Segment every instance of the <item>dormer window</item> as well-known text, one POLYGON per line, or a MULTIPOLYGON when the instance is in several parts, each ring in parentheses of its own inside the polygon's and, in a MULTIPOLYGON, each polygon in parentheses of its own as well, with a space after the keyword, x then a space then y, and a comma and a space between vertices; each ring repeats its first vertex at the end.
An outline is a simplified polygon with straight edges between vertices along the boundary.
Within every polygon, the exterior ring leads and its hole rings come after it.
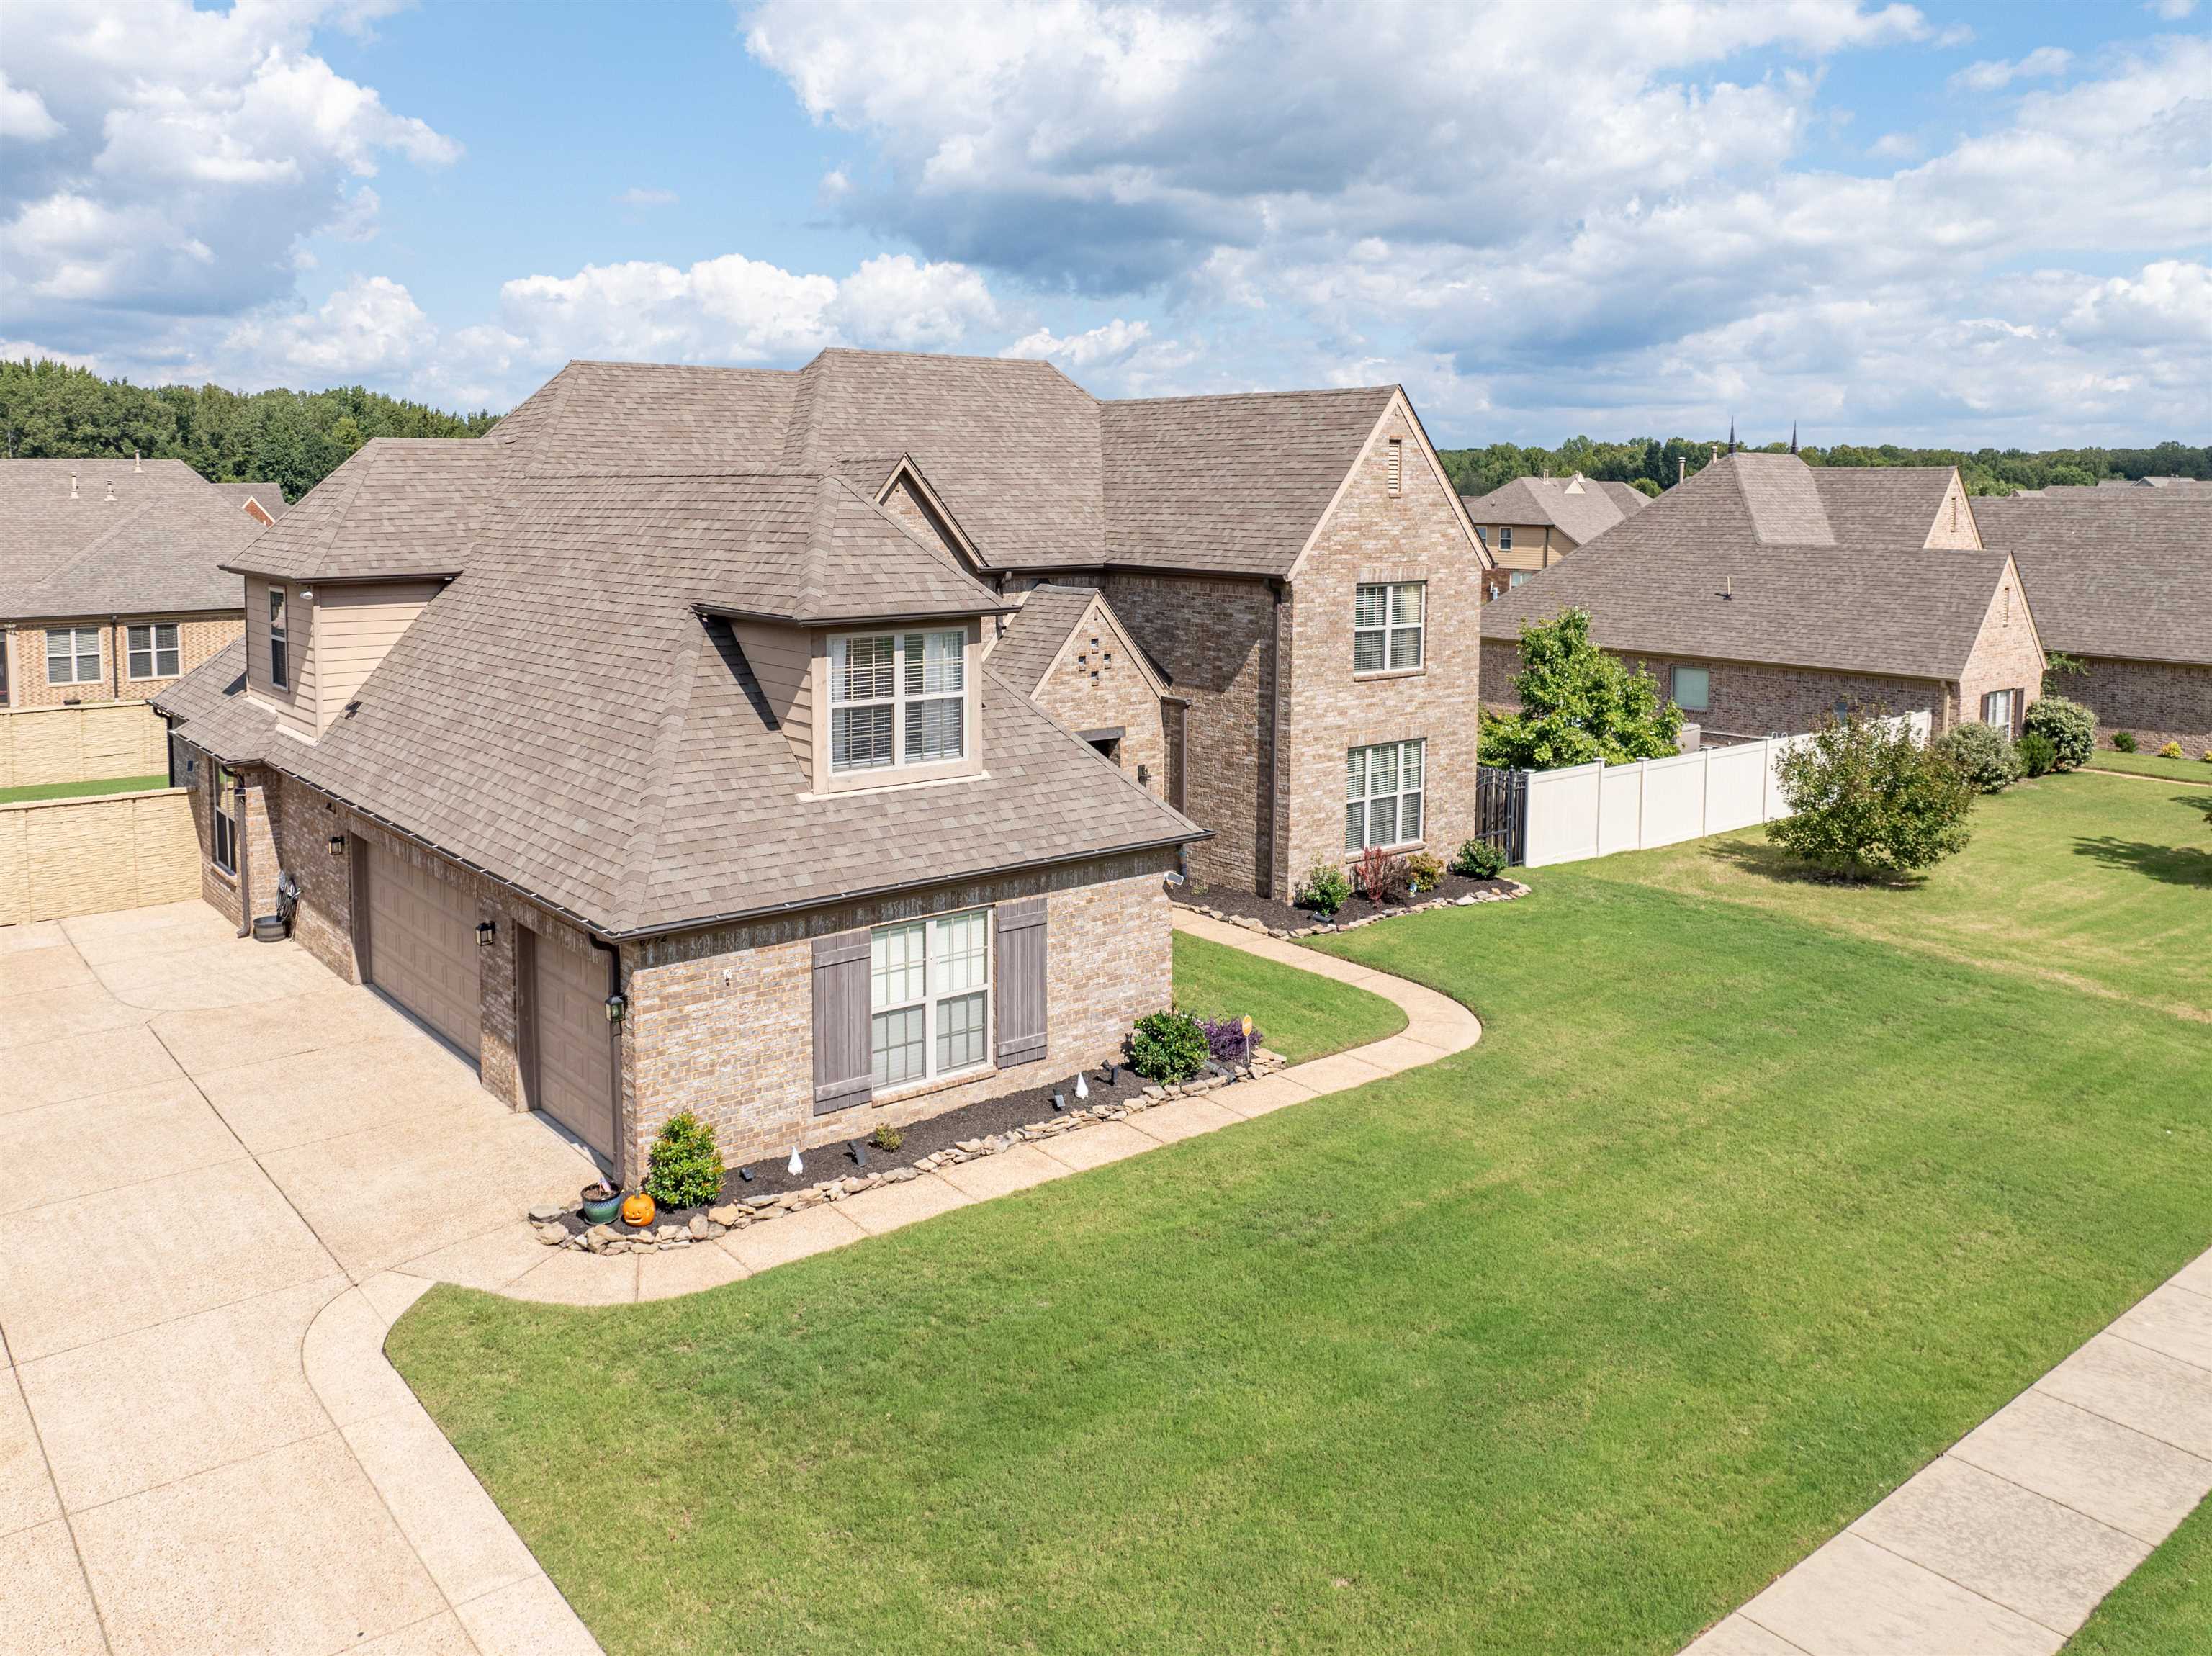
POLYGON ((832 770, 839 773, 957 760, 963 755, 965 633, 951 630, 838 637, 830 641, 832 770))
POLYGON ((270 683, 276 688, 285 688, 289 682, 289 669, 284 589, 273 586, 269 591, 269 641, 270 683))

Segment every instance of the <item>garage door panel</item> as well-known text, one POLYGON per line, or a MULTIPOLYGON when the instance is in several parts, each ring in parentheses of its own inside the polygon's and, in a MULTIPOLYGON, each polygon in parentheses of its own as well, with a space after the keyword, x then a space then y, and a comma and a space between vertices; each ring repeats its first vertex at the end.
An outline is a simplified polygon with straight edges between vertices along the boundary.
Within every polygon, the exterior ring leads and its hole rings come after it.
POLYGON ((534 946, 533 1004, 540 1107, 600 1154, 611 1158, 614 1146, 613 1067, 605 1002, 608 991, 608 969, 602 955, 574 951, 540 937, 534 946))
POLYGON ((471 1057, 479 1052, 482 1023, 480 967, 474 936, 474 906, 464 891, 380 846, 371 846, 368 860, 370 974, 374 983, 471 1057))

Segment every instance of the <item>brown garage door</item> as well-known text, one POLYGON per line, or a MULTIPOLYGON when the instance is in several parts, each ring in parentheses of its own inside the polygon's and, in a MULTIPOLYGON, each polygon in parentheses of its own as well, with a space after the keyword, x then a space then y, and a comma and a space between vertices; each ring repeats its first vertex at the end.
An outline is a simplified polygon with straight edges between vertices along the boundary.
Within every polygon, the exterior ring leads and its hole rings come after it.
POLYGON ((610 976, 604 955, 580 954, 540 937, 535 941, 532 1000, 538 1107, 605 1157, 613 1157, 615 1134, 610 1028, 605 1010, 610 976))
POLYGON ((481 988, 473 906, 458 888, 440 880, 381 846, 371 845, 368 858, 370 978, 374 984, 474 1059, 481 1044, 481 988))

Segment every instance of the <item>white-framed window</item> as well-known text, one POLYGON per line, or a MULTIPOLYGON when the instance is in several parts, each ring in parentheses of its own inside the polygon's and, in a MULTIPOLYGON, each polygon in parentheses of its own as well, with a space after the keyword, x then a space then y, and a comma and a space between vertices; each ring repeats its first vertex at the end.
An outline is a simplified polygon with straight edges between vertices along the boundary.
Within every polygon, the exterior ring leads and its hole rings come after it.
POLYGON ((2016 692, 2009 689, 1990 692, 1983 697, 1982 707, 1983 723, 2009 735, 2014 727, 2016 692))
POLYGON ((180 675, 179 629, 178 623, 133 624, 127 628, 129 676, 133 679, 171 678, 180 675))
POLYGON ((1509 590, 1516 589, 1527 580, 1529 572, 1520 570, 1515 570, 1509 573, 1509 590))
POLYGON ((210 767, 211 797, 211 856, 216 866, 227 874, 235 875, 237 860, 238 823, 235 813, 237 780, 234 773, 220 765, 210 767))
POLYGON ((982 1066, 988 1053, 990 935, 989 910, 977 910, 873 929, 871 934, 871 1036, 874 1087, 884 1089, 982 1066))
POLYGON ((98 682, 102 678, 100 629, 94 628, 64 628, 46 629, 47 682, 51 684, 98 682))
POLYGON ((1420 840, 1423 834, 1425 741, 1419 739, 1353 749, 1347 751, 1345 847, 1350 852, 1373 846, 1396 846, 1420 840))
POLYGON ((1671 698, 1677 707, 1686 712, 1705 712, 1710 710, 1710 669, 1677 664, 1671 669, 1671 698))
POLYGON ((1500 525, 1498 531, 1498 550, 1501 552, 1511 551, 1512 548, 1512 529, 1510 525, 1500 525))
POLYGON ((1425 584, 1418 582, 1357 585, 1355 596, 1355 672, 1420 668, 1424 658, 1425 584))
POLYGON ((1403 440, 1395 438, 1388 440, 1386 456, 1387 493, 1391 497, 1397 497, 1401 494, 1403 476, 1403 440))
POLYGON ((283 588, 272 587, 268 593, 270 672, 272 687, 284 688, 289 683, 289 646, 286 620, 286 594, 283 588))
POLYGON ((832 771, 844 772, 959 759, 964 751, 964 631, 952 630, 833 638, 830 646, 832 771))

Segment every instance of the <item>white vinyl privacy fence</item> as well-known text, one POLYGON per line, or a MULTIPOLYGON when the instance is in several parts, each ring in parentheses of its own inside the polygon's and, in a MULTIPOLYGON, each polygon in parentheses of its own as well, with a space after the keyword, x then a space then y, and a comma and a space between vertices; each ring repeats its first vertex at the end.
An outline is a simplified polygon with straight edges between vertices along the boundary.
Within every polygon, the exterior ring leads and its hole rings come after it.
MULTIPOLYGON (((1679 755, 1613 766, 1595 763, 1558 770, 1527 773, 1523 863, 1534 868, 1668 845, 1770 821, 1789 814, 1776 777, 1781 757, 1809 737, 1800 734, 1702 749, 1679 755)), ((1917 712, 1901 719, 1923 742, 1929 734, 1929 715, 1917 712)))

